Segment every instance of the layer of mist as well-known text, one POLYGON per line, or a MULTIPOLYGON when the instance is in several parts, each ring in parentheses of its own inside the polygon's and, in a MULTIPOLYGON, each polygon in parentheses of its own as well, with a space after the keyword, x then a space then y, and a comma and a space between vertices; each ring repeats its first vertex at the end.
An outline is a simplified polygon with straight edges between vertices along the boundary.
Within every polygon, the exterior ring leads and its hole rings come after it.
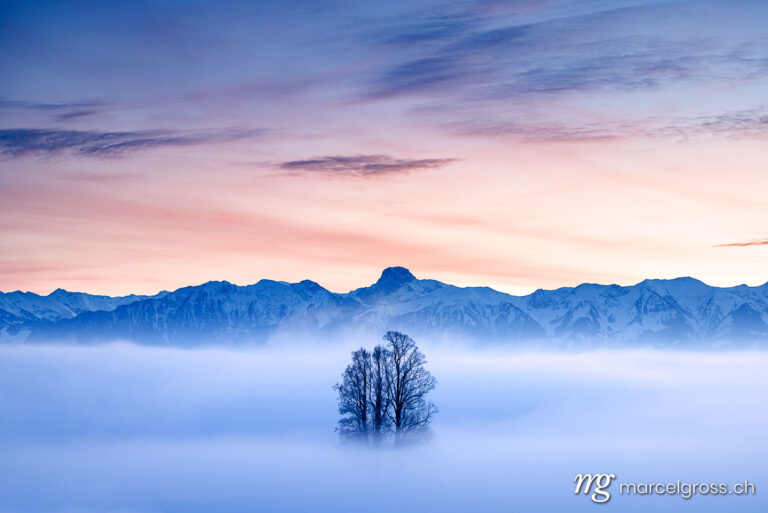
POLYGON ((761 487, 768 483, 765 398, 768 391, 768 352, 685 352, 642 350, 599 351, 579 353, 522 353, 421 347, 439 384, 432 397, 440 409, 434 423, 432 440, 419 446, 396 449, 374 449, 341 443, 335 433, 336 406, 333 388, 348 360, 348 348, 307 346, 249 351, 163 349, 121 344, 93 346, 0 346, 0 512, 201 512, 240 511, 280 512, 411 511, 587 511, 598 507, 623 511, 764 511, 768 503, 761 487), (573 492, 576 473, 616 473, 617 481, 757 483, 755 496, 625 497, 614 483, 610 502, 600 507, 573 492))

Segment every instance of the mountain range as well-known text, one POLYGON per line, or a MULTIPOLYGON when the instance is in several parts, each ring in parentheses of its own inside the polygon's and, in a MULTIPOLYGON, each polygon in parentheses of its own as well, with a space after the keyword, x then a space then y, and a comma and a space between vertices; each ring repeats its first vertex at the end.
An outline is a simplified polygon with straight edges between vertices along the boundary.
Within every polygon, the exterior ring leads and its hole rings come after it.
POLYGON ((219 280, 149 296, 97 296, 58 289, 46 297, 28 292, 0 293, 0 340, 22 342, 60 342, 91 343, 120 340, 157 345, 191 346, 225 343, 246 344, 302 338, 325 340, 378 335, 389 329, 405 331, 419 340, 514 344, 546 344, 571 347, 583 345, 656 345, 695 347, 762 345, 768 343, 768 284, 757 287, 742 285, 725 288, 713 287, 695 279, 646 280, 632 286, 585 284, 553 290, 539 290, 527 296, 514 296, 485 287, 459 287, 427 279, 418 279, 404 267, 385 268, 376 284, 346 293, 334 293, 309 280, 293 283, 265 280, 243 287, 219 280))

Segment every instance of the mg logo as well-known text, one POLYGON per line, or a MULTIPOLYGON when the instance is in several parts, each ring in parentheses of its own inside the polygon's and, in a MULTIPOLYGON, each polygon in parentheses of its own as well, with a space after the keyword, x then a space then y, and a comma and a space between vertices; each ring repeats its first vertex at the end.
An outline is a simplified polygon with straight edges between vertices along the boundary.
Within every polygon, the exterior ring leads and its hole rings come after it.
POLYGON ((581 493, 588 494, 592 492, 594 485, 594 491, 591 495, 591 501, 602 504, 610 500, 610 493, 606 490, 610 485, 612 480, 616 478, 616 474, 578 474, 574 479, 575 487, 574 496, 581 493))

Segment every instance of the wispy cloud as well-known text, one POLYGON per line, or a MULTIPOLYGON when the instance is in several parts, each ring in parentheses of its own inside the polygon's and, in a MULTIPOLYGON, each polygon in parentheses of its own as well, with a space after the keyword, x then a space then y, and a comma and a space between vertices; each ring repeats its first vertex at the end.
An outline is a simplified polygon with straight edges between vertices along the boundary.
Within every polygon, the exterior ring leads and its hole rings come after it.
POLYGON ((53 103, 0 99, 0 110, 21 110, 48 113, 54 121, 68 121, 89 116, 100 114, 115 106, 110 102, 98 100, 88 100, 53 103))
POLYGON ((494 103, 507 100, 548 101, 553 96, 562 97, 599 91, 628 92, 658 89, 669 84, 737 81, 763 75, 768 71, 765 39, 745 43, 713 34, 669 32, 657 20, 678 21, 701 17, 708 10, 694 9, 686 2, 660 2, 652 1, 585 3, 509 1, 480 1, 470 8, 436 17, 429 13, 387 26, 388 38, 373 34, 369 43, 385 45, 394 59, 374 70, 362 96, 370 100, 400 96, 438 95, 455 100, 494 103))
POLYGON ((690 130, 700 133, 720 135, 745 135, 764 136, 768 135, 768 107, 758 108, 759 109, 743 110, 723 113, 719 115, 693 118, 689 125, 690 130))
POLYGON ((229 129, 194 132, 165 130, 129 131, 118 132, 42 129, 0 129, 0 156, 8 158, 20 157, 30 155, 45 156, 66 152, 72 155, 87 157, 114 157, 137 151, 170 146, 180 146, 237 140, 262 134, 264 130, 252 129, 229 129))
MULTIPOLYGON (((446 122, 443 126, 452 133, 474 136, 508 137, 520 140, 538 142, 580 141, 622 139, 636 137, 655 138, 669 140, 682 140, 695 137, 768 137, 768 106, 754 109, 741 110, 706 116, 655 118, 619 119, 601 119, 574 124, 558 121, 547 121, 527 118, 511 119, 502 115, 497 117, 492 113, 485 113, 481 115, 477 112, 446 122)), ((439 112, 439 107, 431 109, 439 112)))
POLYGON ((768 246, 768 238, 758 238, 740 242, 727 243, 719 244, 714 245, 713 247, 738 247, 761 246, 768 246))
POLYGON ((80 110, 73 110, 61 113, 54 116, 57 121, 67 121, 100 114, 103 112, 98 109, 82 109, 80 110))
POLYGON ((450 132, 463 135, 486 137, 502 137, 531 142, 550 142, 591 141, 619 139, 627 135, 625 127, 610 123, 587 123, 577 126, 573 126, 559 122, 520 121, 501 119, 495 120, 491 118, 477 119, 476 118, 450 122, 445 125, 450 132))
POLYGON ((35 102, 16 100, 0 99, 0 109, 23 109, 47 111, 59 111, 88 108, 101 107, 111 104, 105 101, 88 100, 65 102, 35 102))
POLYGON ((446 15, 442 16, 430 16, 418 20, 412 24, 403 24, 402 18, 392 25, 385 24, 384 28, 376 29, 365 38, 374 44, 394 46, 406 46, 414 44, 425 45, 432 43, 443 43, 447 40, 455 39, 473 30, 475 22, 472 18, 460 15, 446 15))
POLYGON ((288 161, 280 163, 278 167, 284 170, 295 172, 316 172, 356 176, 365 176, 398 173, 408 172, 416 170, 440 168, 450 164, 458 160, 453 158, 427 159, 401 159, 383 155, 354 155, 352 156, 326 156, 303 160, 288 161))

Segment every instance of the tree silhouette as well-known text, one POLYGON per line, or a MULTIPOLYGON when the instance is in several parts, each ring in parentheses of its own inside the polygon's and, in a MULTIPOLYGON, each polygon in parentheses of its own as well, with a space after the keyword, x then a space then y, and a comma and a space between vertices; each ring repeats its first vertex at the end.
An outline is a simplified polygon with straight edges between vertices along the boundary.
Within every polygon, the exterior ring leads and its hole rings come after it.
POLYGON ((374 437, 377 442, 381 441, 383 433, 386 429, 387 412, 390 404, 388 393, 388 381, 391 374, 391 353, 383 346, 377 345, 372 352, 369 397, 369 401, 374 437))
POLYGON ((389 330, 385 335, 386 346, 378 345, 370 353, 364 347, 352 352, 352 360, 342 375, 342 381, 333 386, 338 393, 338 410, 341 416, 337 430, 344 437, 349 439, 372 440, 378 444, 390 433, 395 443, 401 443, 410 435, 427 433, 432 419, 438 408, 427 398, 428 393, 435 388, 437 381, 426 368, 426 359, 409 335, 389 330))
POLYGON ((391 355, 391 373, 387 381, 388 389, 388 395, 391 405, 390 411, 391 421, 394 427, 396 439, 401 438, 406 433, 425 429, 429 424, 432 417, 437 411, 433 403, 426 400, 427 394, 436 387, 436 380, 425 367, 427 360, 410 337, 402 333, 390 331, 383 337, 388 343, 388 348, 391 355))
POLYGON ((368 411, 370 388, 371 366, 371 355, 365 348, 352 352, 352 363, 347 367, 342 375, 342 381, 333 387, 338 393, 338 410, 342 417, 339 422, 339 432, 345 436, 353 438, 367 438, 369 425, 368 411))

